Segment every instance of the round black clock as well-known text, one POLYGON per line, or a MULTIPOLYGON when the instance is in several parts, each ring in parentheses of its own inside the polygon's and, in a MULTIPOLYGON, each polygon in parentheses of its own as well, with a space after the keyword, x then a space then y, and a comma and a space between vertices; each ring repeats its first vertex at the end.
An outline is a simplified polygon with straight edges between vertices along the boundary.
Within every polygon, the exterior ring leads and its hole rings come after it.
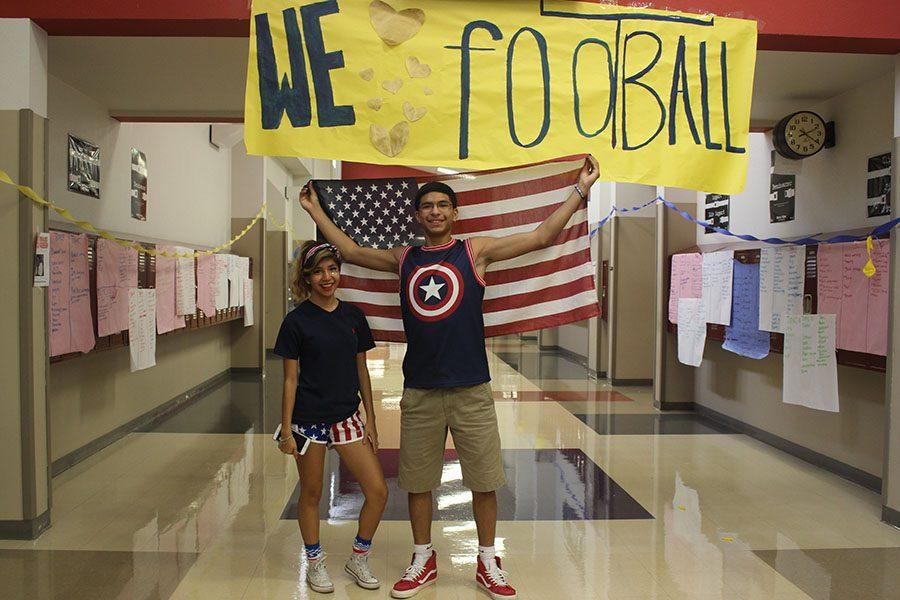
POLYGON ((811 111, 799 111, 785 117, 775 126, 773 140, 776 151, 783 156, 790 159, 802 159, 813 155, 820 151, 825 145, 826 137, 826 128, 825 123, 821 116, 811 111))

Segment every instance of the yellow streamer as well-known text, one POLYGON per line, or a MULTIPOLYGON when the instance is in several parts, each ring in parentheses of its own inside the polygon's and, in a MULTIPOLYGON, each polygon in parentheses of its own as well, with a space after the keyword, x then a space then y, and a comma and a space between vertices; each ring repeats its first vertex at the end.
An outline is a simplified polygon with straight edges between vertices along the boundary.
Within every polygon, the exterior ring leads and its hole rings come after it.
POLYGON ((863 273, 864 273, 866 277, 871 278, 876 272, 876 268, 872 259, 873 242, 873 238, 869 235, 866 240, 866 247, 868 258, 867 262, 863 269, 863 273))
POLYGON ((0 182, 13 186, 21 193, 34 202, 53 210, 63 218, 82 229, 118 244, 152 256, 163 256, 173 258, 195 258, 200 256, 213 254, 230 247, 248 233, 252 228, 267 212, 267 203, 263 202, 257 214, 241 232, 226 242, 208 250, 196 250, 191 253, 179 253, 165 252, 145 247, 140 242, 119 239, 106 231, 98 229, 88 221, 79 220, 69 211, 43 198, 30 187, 16 183, 11 178, 4 170, 0 169, 0 182))

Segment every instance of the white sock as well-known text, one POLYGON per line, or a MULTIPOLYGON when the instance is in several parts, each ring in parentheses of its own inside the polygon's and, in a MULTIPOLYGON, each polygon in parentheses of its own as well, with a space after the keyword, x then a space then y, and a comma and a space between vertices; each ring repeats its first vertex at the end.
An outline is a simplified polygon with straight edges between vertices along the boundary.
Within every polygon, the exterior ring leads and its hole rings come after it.
POLYGON ((431 542, 427 544, 414 544, 414 563, 421 565, 425 564, 431 556, 433 551, 433 546, 431 542))
POLYGON ((495 564, 494 560, 495 556, 495 546, 479 546, 479 557, 482 562, 486 567, 490 567, 495 564))

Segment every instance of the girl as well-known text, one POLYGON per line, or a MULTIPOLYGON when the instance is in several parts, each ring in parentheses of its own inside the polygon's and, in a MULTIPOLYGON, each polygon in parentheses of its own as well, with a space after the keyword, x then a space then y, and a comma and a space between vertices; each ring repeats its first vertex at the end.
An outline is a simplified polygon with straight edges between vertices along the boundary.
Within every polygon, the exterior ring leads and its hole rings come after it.
POLYGON ((295 263, 291 289, 300 304, 284 318, 275 345, 275 353, 284 358, 284 385, 281 423, 275 435, 280 451, 295 456, 300 480, 298 519, 308 564, 307 583, 316 592, 330 593, 335 589, 325 568, 325 555, 319 543, 319 506, 323 484, 324 461, 327 448, 334 446, 340 458, 360 483, 365 499, 359 518, 358 532, 345 569, 363 589, 377 589, 381 583, 372 573, 367 562, 372 540, 384 510, 388 492, 380 464, 375 454, 378 443, 370 380, 365 355, 375 345, 365 317, 359 309, 336 298, 335 293, 340 281, 341 256, 333 245, 311 241, 303 245, 295 263), (360 395, 367 415, 364 424, 359 411, 360 395))

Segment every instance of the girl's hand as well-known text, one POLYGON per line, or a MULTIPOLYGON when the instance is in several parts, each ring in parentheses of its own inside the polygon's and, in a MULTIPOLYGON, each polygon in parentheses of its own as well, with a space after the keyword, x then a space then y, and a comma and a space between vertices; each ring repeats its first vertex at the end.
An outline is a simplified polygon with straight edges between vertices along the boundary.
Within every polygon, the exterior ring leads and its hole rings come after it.
POLYGON ((299 202, 302 208, 307 212, 311 214, 320 208, 319 200, 314 188, 311 183, 308 183, 301 189, 299 197, 299 202))
POLYGON ((378 451, 378 436, 377 429, 374 423, 369 423, 365 425, 365 429, 363 442, 364 446, 367 442, 372 445, 373 451, 378 451))
POLYGON ((278 446, 279 450, 285 454, 292 455, 296 456, 298 451, 295 439, 292 434, 286 439, 279 441, 278 446))

